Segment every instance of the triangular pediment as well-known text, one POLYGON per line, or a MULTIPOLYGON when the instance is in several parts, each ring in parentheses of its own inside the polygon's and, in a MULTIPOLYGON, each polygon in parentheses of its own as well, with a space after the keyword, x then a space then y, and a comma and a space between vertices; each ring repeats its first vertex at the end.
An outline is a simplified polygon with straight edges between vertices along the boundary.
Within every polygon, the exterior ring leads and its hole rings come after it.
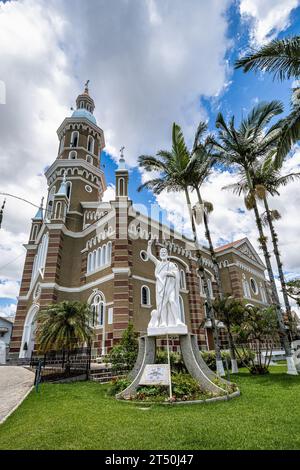
POLYGON ((264 265, 261 259, 248 239, 243 239, 245 240, 240 241, 234 248, 245 256, 252 261, 253 261, 263 266, 265 266, 264 265))

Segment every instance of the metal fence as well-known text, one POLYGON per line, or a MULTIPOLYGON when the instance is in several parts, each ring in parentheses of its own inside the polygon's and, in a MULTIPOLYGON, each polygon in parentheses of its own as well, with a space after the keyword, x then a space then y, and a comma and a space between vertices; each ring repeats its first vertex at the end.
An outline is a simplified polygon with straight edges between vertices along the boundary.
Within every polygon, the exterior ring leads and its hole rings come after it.
POLYGON ((51 351, 46 354, 42 355, 35 352, 32 353, 30 363, 30 367, 35 368, 40 370, 39 377, 40 381, 56 381, 75 377, 85 375, 88 380, 89 376, 91 363, 91 347, 86 347, 84 348, 77 348, 71 351, 51 351))

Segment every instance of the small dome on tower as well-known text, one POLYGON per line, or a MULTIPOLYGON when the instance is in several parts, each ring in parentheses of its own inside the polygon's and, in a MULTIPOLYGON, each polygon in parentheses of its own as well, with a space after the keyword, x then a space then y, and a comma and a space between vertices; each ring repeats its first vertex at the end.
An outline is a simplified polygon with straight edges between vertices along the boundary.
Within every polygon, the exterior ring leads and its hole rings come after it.
POLYGON ((95 116, 90 112, 84 108, 78 109, 77 109, 73 112, 72 117, 81 118, 85 118, 89 120, 95 124, 97 124, 95 116))
POLYGON ((95 124, 97 124, 96 121, 95 117, 93 116, 93 112, 95 108, 94 100, 90 97, 89 92, 88 83, 89 85, 89 80, 88 80, 85 85, 84 92, 77 97, 76 101, 76 105, 77 109, 73 112, 72 117, 81 118, 85 118, 89 120, 95 124))

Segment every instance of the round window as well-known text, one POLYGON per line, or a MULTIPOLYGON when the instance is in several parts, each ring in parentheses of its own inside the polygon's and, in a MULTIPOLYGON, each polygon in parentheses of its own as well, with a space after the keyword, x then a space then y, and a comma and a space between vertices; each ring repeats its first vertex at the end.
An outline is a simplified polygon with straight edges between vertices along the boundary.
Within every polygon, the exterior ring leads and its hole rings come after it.
POLYGON ((89 193, 93 192, 92 191, 92 187, 90 185, 86 185, 85 188, 85 190, 89 193))
POLYGON ((148 261, 148 256, 146 251, 144 250, 143 249, 140 253, 140 256, 143 261, 148 261))
POLYGON ((256 281, 252 278, 250 280, 250 285, 252 290, 254 294, 257 294, 258 293, 258 289, 256 281))

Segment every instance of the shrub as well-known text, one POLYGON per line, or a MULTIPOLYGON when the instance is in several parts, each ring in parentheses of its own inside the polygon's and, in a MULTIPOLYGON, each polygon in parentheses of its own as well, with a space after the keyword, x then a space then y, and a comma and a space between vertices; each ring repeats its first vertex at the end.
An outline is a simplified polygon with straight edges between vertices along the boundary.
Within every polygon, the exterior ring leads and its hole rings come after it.
MULTIPOLYGON (((181 354, 174 352, 170 352, 170 358, 171 370, 178 373, 183 372, 181 373, 186 372, 186 370, 181 354)), ((167 355, 167 351, 165 350, 159 349, 161 350, 157 350, 156 357, 156 363, 161 364, 166 364, 168 361, 167 355)))
POLYGON ((131 381, 126 378, 123 378, 119 379, 114 379, 110 382, 110 386, 108 390, 108 395, 114 396, 115 395, 124 390, 130 385, 131 381))
MULTIPOLYGON (((214 395, 211 393, 202 391, 200 384, 188 374, 178 373, 172 374, 172 400, 177 401, 200 400, 209 398, 214 395)), ((135 400, 152 401, 160 402, 169 400, 169 390, 168 386, 162 386, 159 385, 155 386, 145 386, 139 387, 136 394, 131 398, 135 400)))
POLYGON ((138 344, 137 335, 133 328, 133 325, 130 323, 127 328, 123 333, 120 343, 113 347, 107 357, 107 363, 112 363, 112 369, 117 371, 122 370, 131 370, 135 363, 137 357, 138 351, 138 344))
MULTIPOLYGON (((238 348, 237 353, 237 363, 239 367, 246 367, 248 366, 255 355, 252 351, 248 350, 243 350, 238 348)), ((203 358, 207 364, 209 368, 215 371, 216 369, 216 355, 214 350, 209 350, 211 351, 201 351, 201 354, 203 358)), ((228 367, 230 367, 231 362, 230 353, 227 351, 222 351, 221 353, 223 362, 227 357, 228 367)))

